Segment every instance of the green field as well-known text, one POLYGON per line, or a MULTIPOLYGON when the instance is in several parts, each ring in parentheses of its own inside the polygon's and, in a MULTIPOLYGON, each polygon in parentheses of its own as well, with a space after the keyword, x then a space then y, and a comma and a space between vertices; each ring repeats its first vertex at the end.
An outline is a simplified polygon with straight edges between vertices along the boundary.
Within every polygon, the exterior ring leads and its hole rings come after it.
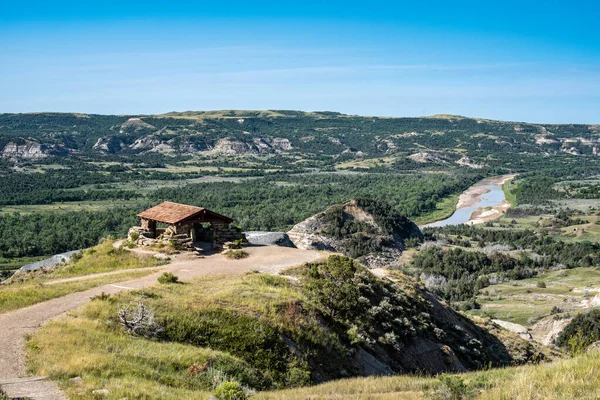
POLYGON ((575 269, 549 272, 530 279, 518 280, 490 286, 482 290, 481 294, 477 296, 477 300, 481 305, 481 309, 468 311, 471 315, 488 316, 520 324, 525 326, 529 326, 539 319, 551 314, 551 310, 555 307, 561 310, 560 313, 576 312, 582 312, 581 301, 593 296, 600 291, 600 270, 593 268, 577 268, 575 269), (540 281, 545 282, 546 288, 537 287, 540 281))

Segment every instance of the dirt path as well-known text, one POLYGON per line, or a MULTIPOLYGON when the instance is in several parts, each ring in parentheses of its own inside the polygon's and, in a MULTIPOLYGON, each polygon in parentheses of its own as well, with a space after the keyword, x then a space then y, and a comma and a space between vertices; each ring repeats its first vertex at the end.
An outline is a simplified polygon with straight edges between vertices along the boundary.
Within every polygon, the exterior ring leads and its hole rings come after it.
POLYGON ((268 273, 276 273, 284 268, 316 260, 323 257, 322 253, 275 246, 247 247, 250 257, 239 260, 229 260, 219 254, 201 258, 186 254, 176 256, 170 264, 158 268, 160 271, 139 279, 105 285, 81 292, 74 293, 5 314, 0 314, 0 387, 10 397, 23 397, 36 400, 64 400, 65 398, 58 390, 54 383, 42 377, 29 377, 25 366, 24 335, 31 334, 40 326, 63 313, 76 308, 90 301, 90 297, 97 295, 103 292, 111 294, 155 285, 157 277, 164 271, 172 272, 182 280, 187 280, 207 275, 238 274, 246 271, 255 270, 268 273))

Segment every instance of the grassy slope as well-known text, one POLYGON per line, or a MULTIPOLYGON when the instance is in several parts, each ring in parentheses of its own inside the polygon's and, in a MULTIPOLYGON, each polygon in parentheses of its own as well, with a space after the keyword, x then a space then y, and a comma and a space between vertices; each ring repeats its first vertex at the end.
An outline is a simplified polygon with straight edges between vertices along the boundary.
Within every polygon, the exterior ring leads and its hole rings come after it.
POLYGON ((455 212, 456 206, 458 202, 460 194, 455 194, 445 198, 436 205, 436 210, 426 214, 413 218, 413 222, 418 225, 423 225, 431 223, 448 218, 455 212))
MULTIPOLYGON (((490 370, 459 375, 467 384, 476 380, 486 382, 488 387, 475 396, 480 399, 516 400, 535 399, 597 399, 600 385, 600 354, 596 351, 577 357, 544 364, 490 370)), ((258 393, 253 399, 260 400, 296 400, 314 398, 325 400, 350 398, 355 399, 376 399, 381 400, 430 398, 431 390, 435 390, 440 384, 439 380, 432 378, 401 376, 392 377, 375 377, 341 380, 327 383, 313 387, 271 392, 258 393)))
POLYGON ((117 249, 113 247, 114 242, 110 240, 106 240, 93 248, 86 250, 83 254, 81 258, 70 263, 65 267, 58 270, 48 276, 49 279, 74 277, 113 271, 137 268, 154 267, 160 265, 161 261, 149 256, 145 257, 140 257, 124 249, 117 249))
POLYGON ((4 286, 0 286, 0 313, 3 313, 22 308, 45 301, 64 296, 73 293, 87 290, 99 286, 143 277, 154 272, 153 268, 142 271, 132 271, 106 276, 77 281, 60 283, 48 285, 44 284, 44 280, 34 280, 24 283, 4 286))
MULTIPOLYGON (((339 371, 351 368, 340 354, 348 350, 334 333, 335 325, 316 316, 305 295, 293 281, 282 277, 251 273, 240 276, 212 276, 181 284, 169 284, 96 300, 60 319, 43 326, 28 342, 29 365, 33 374, 48 375, 59 383, 73 399, 88 399, 92 389, 108 388, 111 398, 155 398, 151 393, 161 393, 161 399, 201 398, 214 388, 214 377, 225 375, 255 389, 268 389, 306 385, 310 382, 309 370, 303 359, 290 358, 288 346, 281 345, 279 332, 295 343, 307 359, 312 371, 336 370, 336 375, 322 375, 326 378, 350 375, 339 371), (157 318, 165 327, 163 341, 131 337, 118 323, 116 311, 124 305, 141 302, 155 310, 157 318), (84 385, 73 384, 68 378, 83 377, 84 385), (189 374, 194 365, 202 367, 197 373, 189 374)), ((417 395, 425 381, 430 387, 436 380, 422 378, 417 384, 407 376, 389 382, 394 394, 391 398, 397 398, 398 387, 409 390, 409 396, 417 395)), ((287 272, 301 277, 302 269, 298 268, 287 272)), ((368 378, 375 388, 383 380, 368 378)), ((411 299, 418 296, 407 293, 411 299)))
POLYGON ((33 272, 11 279, 11 283, 0 285, 0 313, 6 312, 76 292, 107 284, 142 277, 155 271, 152 267, 160 265, 159 261, 153 258, 139 258, 125 250, 113 249, 113 241, 105 241, 99 245, 86 251, 81 258, 71 262, 65 267, 49 273, 33 272), (51 282, 57 279, 68 278, 121 270, 123 273, 77 281, 56 283, 51 282), (126 271, 138 268, 149 268, 142 271, 126 271))
POLYGON ((211 383, 207 380, 202 380, 187 371, 189 367, 195 365, 202 366, 209 362, 215 365, 223 365, 227 371, 243 370, 248 367, 240 360, 220 352, 188 345, 173 343, 162 343, 137 339, 125 333, 103 329, 105 314, 103 301, 94 301, 83 310, 79 310, 74 313, 75 318, 63 318, 49 324, 28 343, 28 347, 31 370, 37 373, 47 374, 59 380, 61 388, 65 390, 70 399, 92 399, 91 391, 100 388, 106 388, 111 392, 108 398, 153 399, 160 398, 165 400, 186 399, 206 399, 211 383), (83 378, 83 385, 75 385, 67 379, 78 375, 83 378))
POLYGON ((188 344, 169 342, 159 342, 133 337, 120 328, 115 319, 117 309, 124 304, 141 300, 153 307, 162 318, 178 319, 181 327, 190 321, 189 311, 204 310, 210 317, 206 324, 227 330, 228 343, 243 348, 253 346, 250 342, 258 340, 257 326, 242 326, 232 321, 227 322, 220 320, 229 312, 268 316, 274 325, 282 325, 290 318, 295 318, 292 310, 286 313, 278 312, 284 307, 298 300, 298 292, 291 290, 285 278, 249 274, 240 279, 234 276, 205 277, 194 283, 163 285, 140 292, 127 293, 104 300, 96 300, 66 316, 45 326, 35 334, 28 344, 30 367, 33 373, 47 375, 58 381, 72 399, 89 399, 91 390, 102 387, 110 390, 110 398, 157 398, 155 393, 160 393, 160 399, 205 399, 214 385, 207 363, 217 375, 226 375, 247 385, 259 387, 264 376, 246 362, 229 354, 188 344), (73 385, 67 378, 81 376, 85 382, 83 386, 73 385), (197 376, 189 374, 188 369, 194 365, 202 366, 197 376))
POLYGON ((514 178, 507 181, 502 184, 502 189, 505 195, 506 200, 507 200, 512 208, 516 207, 517 206, 517 202, 516 197, 512 192, 511 190, 513 187, 514 178))

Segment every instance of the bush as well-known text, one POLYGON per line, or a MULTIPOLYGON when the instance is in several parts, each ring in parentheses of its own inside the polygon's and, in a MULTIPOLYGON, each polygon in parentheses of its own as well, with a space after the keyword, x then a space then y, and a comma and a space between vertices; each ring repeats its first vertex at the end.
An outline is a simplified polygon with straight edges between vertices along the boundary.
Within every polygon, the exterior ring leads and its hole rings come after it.
POLYGON ((215 397, 216 397, 220 400, 245 400, 247 397, 239 383, 230 381, 228 382, 224 382, 217 387, 214 392, 215 397))
POLYGON ((103 291, 102 290, 101 294, 94 296, 90 297, 91 302, 92 301, 96 300, 103 301, 107 300, 110 298, 110 294, 108 294, 103 291))
POLYGON ((547 287, 545 281, 538 281, 536 285, 539 288, 545 288, 547 287))
POLYGON ((591 310, 591 311, 577 315, 565 328, 561 334, 557 338, 556 343, 558 346, 564 348, 575 355, 582 353, 590 344, 600 340, 600 310, 596 309, 591 310))
POLYGON ((162 284, 177 283, 179 283, 179 278, 175 275, 169 272, 165 272, 160 276, 157 278, 158 282, 162 284))
POLYGON ((562 309, 556 306, 553 306, 550 312, 551 315, 554 315, 562 313, 563 311, 562 309))
POLYGON ((237 249, 242 249, 243 239, 236 239, 235 241, 234 239, 232 246, 229 248, 237 249))
POLYGON ((459 376, 441 375, 439 378, 440 383, 434 390, 430 397, 436 400, 462 400, 474 397, 474 389, 468 386, 459 376))
POLYGON ((163 327, 155 320, 155 314, 153 309, 141 302, 136 304, 132 303, 118 310, 117 314, 121 325, 133 335, 140 336, 147 338, 155 338, 160 336, 163 331, 163 327))
POLYGON ((229 249, 222 253, 224 254, 226 258, 231 259, 241 259, 245 258, 249 256, 249 253, 244 250, 235 250, 229 249))

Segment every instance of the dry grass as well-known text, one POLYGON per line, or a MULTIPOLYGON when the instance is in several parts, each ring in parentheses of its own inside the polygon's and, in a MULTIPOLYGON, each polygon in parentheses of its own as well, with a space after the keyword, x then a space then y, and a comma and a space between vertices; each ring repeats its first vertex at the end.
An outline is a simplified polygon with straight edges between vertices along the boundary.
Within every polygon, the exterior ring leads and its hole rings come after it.
POLYGON ((113 248, 114 241, 110 240, 105 240, 97 246, 85 251, 79 259, 75 259, 59 270, 48 276, 50 278, 63 278, 81 276, 127 269, 155 267, 165 263, 157 259, 150 256, 142 257, 120 248, 113 248))
POLYGON ((128 398, 133 399, 207 399, 208 392, 195 382, 195 377, 186 371, 194 364, 201 365, 210 360, 216 360, 227 356, 211 350, 173 343, 162 343, 134 338, 125 333, 106 329, 104 320, 95 320, 94 317, 103 313, 99 308, 105 307, 104 301, 94 301, 82 311, 73 312, 74 318, 64 317, 47 325, 28 342, 28 349, 31 371, 39 374, 52 376, 71 399, 92 399, 92 390, 104 388, 109 390, 109 398, 114 399, 128 398), (81 385, 74 384, 68 379, 79 375, 84 380, 81 385))
MULTIPOLYGON (((92 389, 107 388, 112 398, 206 399, 211 386, 204 370, 195 375, 190 375, 190 367, 207 365, 235 365, 243 369, 247 367, 244 361, 221 352, 195 346, 135 338, 116 328, 110 317, 117 306, 139 298, 139 293, 124 293, 106 300, 96 300, 66 316, 43 327, 29 342, 28 350, 31 372, 40 375, 48 375, 58 381, 72 399, 88 399, 92 389), (75 386, 68 378, 81 375, 84 384, 75 386)), ((149 305, 176 313, 180 309, 236 310, 240 312, 263 315, 275 325, 283 325, 285 317, 281 311, 282 305, 304 300, 288 279, 267 275, 250 273, 242 276, 210 276, 182 285, 168 285, 153 288, 144 294, 149 305)), ((565 359, 546 364, 490 370, 456 375, 467 383, 481 381, 486 382, 486 389, 478 394, 479 399, 597 399, 600 385, 600 353, 591 353, 571 359, 565 359)), ((375 399, 380 400, 429 398, 432 390, 440 386, 440 381, 435 377, 400 376, 345 379, 303 388, 256 393, 252 398, 258 400, 299 399, 375 399)))
POLYGON ((240 259, 247 258, 250 254, 246 251, 241 249, 240 250, 228 249, 222 253, 226 258, 231 259, 240 259))
MULTIPOLYGON (((487 382, 488 388, 478 393, 475 398, 489 400, 545 400, 598 399, 600 395, 600 353, 592 352, 575 358, 562 360, 551 363, 499 369, 456 375, 467 383, 478 380, 487 382)), ((439 385, 439 381, 435 378, 404 376, 395 376, 391 377, 373 377, 339 380, 315 386, 289 390, 258 393, 253 399, 262 400, 298 400, 313 399, 332 400, 345 399, 366 400, 417 399, 430 398, 430 391, 439 385)))
POLYGON ((281 391, 265 392, 258 393, 251 398, 258 400, 295 400, 318 399, 329 400, 354 399, 387 400, 420 399, 424 398, 424 393, 436 384, 436 380, 432 378, 423 378, 411 376, 398 376, 394 377, 372 377, 338 380, 315 386, 281 391))

